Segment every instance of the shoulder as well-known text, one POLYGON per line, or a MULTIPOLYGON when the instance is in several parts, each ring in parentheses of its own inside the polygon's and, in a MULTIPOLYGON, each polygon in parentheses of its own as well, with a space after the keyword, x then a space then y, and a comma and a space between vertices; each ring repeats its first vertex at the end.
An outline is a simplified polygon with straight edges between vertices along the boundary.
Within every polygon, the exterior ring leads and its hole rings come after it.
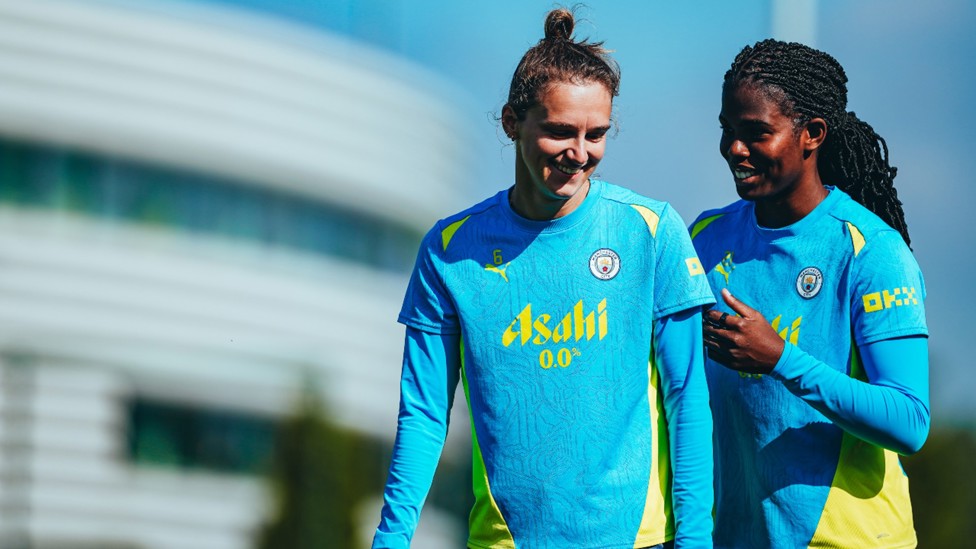
POLYGON ((653 199, 621 186, 604 181, 597 181, 596 184, 602 185, 601 198, 610 203, 625 205, 630 205, 639 204, 659 212, 663 207, 668 206, 666 202, 653 199))
POLYGON ((697 216, 690 226, 690 232, 692 240, 696 240, 700 235, 704 240, 714 234, 721 234, 721 227, 733 220, 737 220, 750 204, 747 201, 739 200, 720 208, 705 210, 697 216))
POLYGON ((832 192, 839 193, 839 200, 835 207, 831 210, 830 215, 838 224, 845 237, 850 240, 855 259, 865 250, 884 250, 888 252, 910 253, 900 234, 867 208, 857 202, 841 190, 835 188, 832 192))
POLYGON ((652 236, 656 236, 657 231, 659 226, 667 226, 676 225, 684 229, 684 223, 679 214, 666 202, 648 197, 626 188, 602 181, 603 189, 601 195, 601 201, 608 207, 623 209, 635 219, 642 219, 647 225, 652 236))
POLYGON ((499 201, 505 196, 508 191, 504 190, 497 193, 473 205, 458 212, 438 220, 434 227, 435 229, 439 227, 443 228, 472 217, 475 217, 490 213, 498 209, 499 201))
POLYGON ((464 225, 473 220, 483 220, 499 212, 499 201, 505 198, 507 190, 503 190, 482 201, 456 213, 448 216, 437 221, 424 238, 425 246, 434 250, 446 251, 448 246, 464 225))

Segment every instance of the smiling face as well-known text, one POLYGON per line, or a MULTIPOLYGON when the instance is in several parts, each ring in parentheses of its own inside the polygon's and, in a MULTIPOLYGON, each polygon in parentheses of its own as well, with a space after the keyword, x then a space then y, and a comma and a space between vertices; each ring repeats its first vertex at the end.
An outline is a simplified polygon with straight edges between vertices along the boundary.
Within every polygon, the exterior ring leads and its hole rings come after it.
POLYGON ((603 84, 595 82, 576 83, 558 82, 552 84, 542 93, 538 104, 528 110, 521 121, 508 105, 503 109, 502 122, 506 133, 515 139, 516 153, 515 185, 511 195, 511 202, 517 213, 531 219, 551 219, 561 217, 571 212, 583 201, 589 188, 589 179, 605 152, 606 134, 609 130, 612 106, 611 94, 603 84))
POLYGON ((722 128, 720 151, 732 170, 737 192, 742 199, 756 202, 756 212, 762 225, 774 227, 792 223, 806 215, 827 195, 821 183, 816 163, 816 152, 826 135, 826 123, 818 117, 798 127, 791 116, 786 115, 775 95, 778 91, 747 83, 742 83, 723 92, 721 113, 719 117, 722 128))

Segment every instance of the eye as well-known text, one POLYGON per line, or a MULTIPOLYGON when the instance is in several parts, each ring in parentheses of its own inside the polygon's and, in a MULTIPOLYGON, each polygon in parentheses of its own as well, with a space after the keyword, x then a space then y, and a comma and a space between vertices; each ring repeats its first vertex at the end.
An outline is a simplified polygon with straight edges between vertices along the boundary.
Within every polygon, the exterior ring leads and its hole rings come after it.
POLYGON ((607 130, 598 130, 600 131, 592 132, 588 133, 586 137, 588 141, 597 142, 603 140, 606 136, 607 130))
POLYGON ((745 140, 752 141, 758 141, 762 140, 771 135, 770 131, 763 129, 755 129, 748 131, 744 137, 745 140))
POLYGON ((569 130, 565 129, 551 129, 547 131, 549 135, 557 139, 566 139, 572 137, 573 133, 569 130))

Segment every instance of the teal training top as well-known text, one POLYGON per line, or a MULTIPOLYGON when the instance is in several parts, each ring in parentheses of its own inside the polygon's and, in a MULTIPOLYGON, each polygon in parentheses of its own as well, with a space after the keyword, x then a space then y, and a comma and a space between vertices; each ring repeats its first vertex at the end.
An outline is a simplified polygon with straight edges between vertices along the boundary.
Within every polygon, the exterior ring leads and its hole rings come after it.
POLYGON ((373 547, 407 547, 439 455, 455 380, 463 381, 471 417, 475 503, 470 515, 468 545, 475 548, 518 547, 628 548, 650 546, 676 537, 695 547, 710 547, 711 507, 710 421, 702 362, 699 308, 714 301, 681 218, 666 204, 594 179, 583 203, 569 215, 552 221, 531 221, 518 216, 508 204, 508 190, 436 224, 424 239, 399 319, 408 326, 399 427, 381 521, 373 547))
MULTIPOLYGON (((929 416, 924 282, 917 263, 899 234, 840 190, 828 187, 829 195, 812 212, 793 225, 773 230, 757 226, 753 202, 739 201, 724 208, 703 213, 691 227, 692 238, 716 295, 724 288, 762 314, 786 342, 784 353, 770 375, 743 374, 706 359, 715 433, 716 501, 715 547, 754 548, 777 547, 915 547, 907 479, 895 454, 917 451, 927 435, 929 416)), ((717 308, 734 314, 722 301, 717 308)))

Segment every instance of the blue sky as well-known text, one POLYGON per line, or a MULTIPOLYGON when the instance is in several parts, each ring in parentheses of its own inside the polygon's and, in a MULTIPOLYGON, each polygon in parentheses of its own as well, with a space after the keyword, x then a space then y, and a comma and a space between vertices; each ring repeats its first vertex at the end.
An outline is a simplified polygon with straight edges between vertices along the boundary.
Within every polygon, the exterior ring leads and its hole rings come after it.
MULTIPOLYGON (((967 344, 973 336, 974 294, 968 283, 976 272, 976 253, 969 234, 970 209, 976 202, 976 177, 969 174, 965 160, 974 143, 976 122, 976 4, 968 0, 818 0, 816 5, 815 45, 837 57, 849 74, 849 107, 887 139, 893 164, 899 168, 896 185, 905 207, 915 252, 926 278, 932 371, 932 406, 936 421, 976 423, 976 384, 967 344)), ((666 1, 590 0, 580 11, 577 35, 605 41, 622 67, 623 82, 614 110, 619 128, 598 171, 603 178, 673 204, 687 222, 701 211, 736 199, 729 173, 717 151, 719 95, 722 76, 740 47, 772 35, 771 3, 767 0, 731 2, 727 0, 666 1)), ((407 58, 453 83, 451 90, 473 134, 470 179, 457 184, 470 188, 472 202, 512 183, 513 157, 491 117, 503 104, 512 71, 524 51, 542 36, 542 21, 554 2, 538 0, 453 1, 409 0, 225 0, 361 40, 407 58)))

